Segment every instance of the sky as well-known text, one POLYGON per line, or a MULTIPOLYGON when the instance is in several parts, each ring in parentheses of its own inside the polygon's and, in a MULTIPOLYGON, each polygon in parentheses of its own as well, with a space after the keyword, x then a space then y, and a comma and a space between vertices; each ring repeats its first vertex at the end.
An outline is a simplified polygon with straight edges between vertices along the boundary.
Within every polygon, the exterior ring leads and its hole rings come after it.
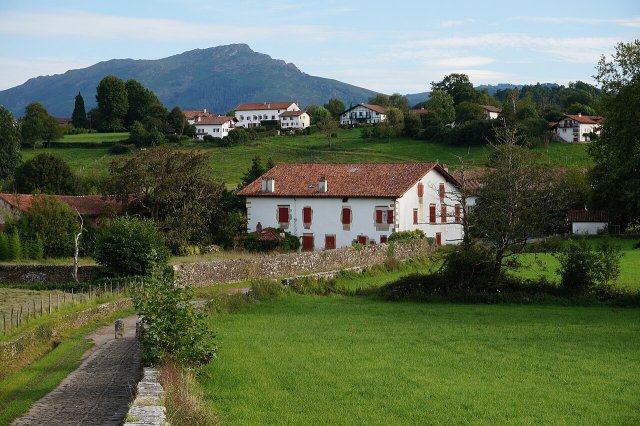
POLYGON ((304 73, 338 80, 384 93, 416 93, 430 90, 430 83, 454 72, 467 74, 474 85, 503 83, 530 84, 549 82, 564 84, 579 80, 594 84, 593 76, 600 56, 613 54, 616 43, 640 39, 640 4, 639 0, 579 1, 468 1, 464 0, 418 1, 335 1, 331 0, 301 1, 220 1, 120 0, 0 0, 0 91, 18 85, 33 77, 57 74, 114 58, 157 59, 195 49, 234 43, 247 43, 253 50, 293 63, 304 73))

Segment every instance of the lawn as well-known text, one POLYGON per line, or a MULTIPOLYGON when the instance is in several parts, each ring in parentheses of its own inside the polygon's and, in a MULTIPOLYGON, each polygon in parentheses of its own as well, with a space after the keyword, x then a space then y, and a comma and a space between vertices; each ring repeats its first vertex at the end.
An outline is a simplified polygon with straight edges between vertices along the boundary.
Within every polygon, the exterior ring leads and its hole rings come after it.
POLYGON ((65 135, 59 142, 70 143, 92 143, 113 142, 117 142, 129 139, 129 134, 130 133, 125 132, 114 133, 89 133, 70 135, 65 135))
POLYGON ((640 310, 577 307, 393 303, 358 297, 330 297, 287 295, 255 306, 238 314, 210 318, 210 325, 217 331, 219 358, 207 367, 199 378, 209 403, 225 423, 234 424, 638 424, 640 420, 640 310))
MULTIPOLYGON (((326 139, 320 134, 305 136, 283 136, 263 138, 241 145, 226 148, 216 147, 203 143, 191 143, 180 146, 176 149, 204 151, 209 154, 212 174, 230 187, 235 187, 251 164, 252 158, 257 155, 265 160, 270 157, 276 162, 299 163, 322 162, 326 163, 333 162, 341 163, 354 162, 426 162, 435 161, 455 167, 458 162, 458 156, 464 156, 470 167, 482 167, 491 148, 485 147, 455 147, 432 142, 401 137, 388 142, 380 139, 361 139, 359 130, 347 130, 341 129, 333 142, 332 147, 328 147, 326 139)), ((33 150, 27 149, 22 151, 23 159, 28 160, 42 151, 58 155, 67 161, 75 171, 86 176, 95 175, 103 176, 107 174, 109 164, 113 159, 122 157, 109 154, 106 147, 98 148, 45 148, 33 150)), ((540 161, 552 166, 587 167, 592 164, 584 145, 575 145, 556 142, 551 142, 547 148, 541 146, 533 148, 540 153, 540 161)), ((96 142, 111 135, 115 141, 123 138, 126 133, 108 134, 69 135, 63 140, 71 142, 89 141, 81 138, 96 138, 96 142)))

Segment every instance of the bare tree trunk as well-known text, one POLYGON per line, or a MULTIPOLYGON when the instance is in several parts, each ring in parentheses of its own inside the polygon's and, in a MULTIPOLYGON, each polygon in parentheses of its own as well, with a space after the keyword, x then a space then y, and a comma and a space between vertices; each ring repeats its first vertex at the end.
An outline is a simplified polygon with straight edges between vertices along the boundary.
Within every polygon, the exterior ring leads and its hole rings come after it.
POLYGON ((76 234, 74 240, 75 248, 74 246, 73 266, 73 270, 72 275, 75 281, 79 283, 78 276, 78 267, 79 245, 79 241, 83 231, 83 219, 76 208, 76 212, 80 220, 80 228, 79 233, 76 234))

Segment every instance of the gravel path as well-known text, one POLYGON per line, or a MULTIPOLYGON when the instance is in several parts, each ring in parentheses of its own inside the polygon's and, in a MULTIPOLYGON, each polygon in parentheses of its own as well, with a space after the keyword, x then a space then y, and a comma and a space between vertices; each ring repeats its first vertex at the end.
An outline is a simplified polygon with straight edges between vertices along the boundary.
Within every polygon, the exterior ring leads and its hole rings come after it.
POLYGON ((115 340, 113 324, 102 328, 87 336, 95 342, 95 347, 86 353, 83 363, 62 382, 57 388, 35 403, 27 414, 13 423, 15 425, 120 425, 126 415, 133 392, 141 374, 140 357, 140 345, 135 336, 135 323, 136 315, 124 318, 125 324, 125 338, 115 340))

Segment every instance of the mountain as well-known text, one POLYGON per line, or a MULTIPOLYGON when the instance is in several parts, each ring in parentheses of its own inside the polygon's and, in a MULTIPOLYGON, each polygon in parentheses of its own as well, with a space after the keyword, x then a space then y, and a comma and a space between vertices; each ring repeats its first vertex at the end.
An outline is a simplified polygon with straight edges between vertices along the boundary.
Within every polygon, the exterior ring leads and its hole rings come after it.
POLYGON ((52 116, 70 117, 74 107, 74 99, 78 92, 82 93, 87 111, 96 105, 95 96, 96 88, 101 79, 108 75, 114 75, 124 80, 134 79, 155 92, 168 109, 178 106, 184 109, 207 109, 215 112, 224 113, 242 103, 272 101, 295 101, 301 106, 313 104, 324 104, 330 97, 337 97, 347 105, 362 102, 375 95, 374 91, 347 84, 336 80, 312 76, 302 72, 294 65, 254 51, 247 44, 233 44, 203 49, 198 49, 156 60, 115 59, 98 63, 86 68, 68 71, 63 74, 33 78, 23 84, 0 92, 0 105, 4 105, 17 117, 23 116, 26 105, 34 101, 41 102, 52 116))

